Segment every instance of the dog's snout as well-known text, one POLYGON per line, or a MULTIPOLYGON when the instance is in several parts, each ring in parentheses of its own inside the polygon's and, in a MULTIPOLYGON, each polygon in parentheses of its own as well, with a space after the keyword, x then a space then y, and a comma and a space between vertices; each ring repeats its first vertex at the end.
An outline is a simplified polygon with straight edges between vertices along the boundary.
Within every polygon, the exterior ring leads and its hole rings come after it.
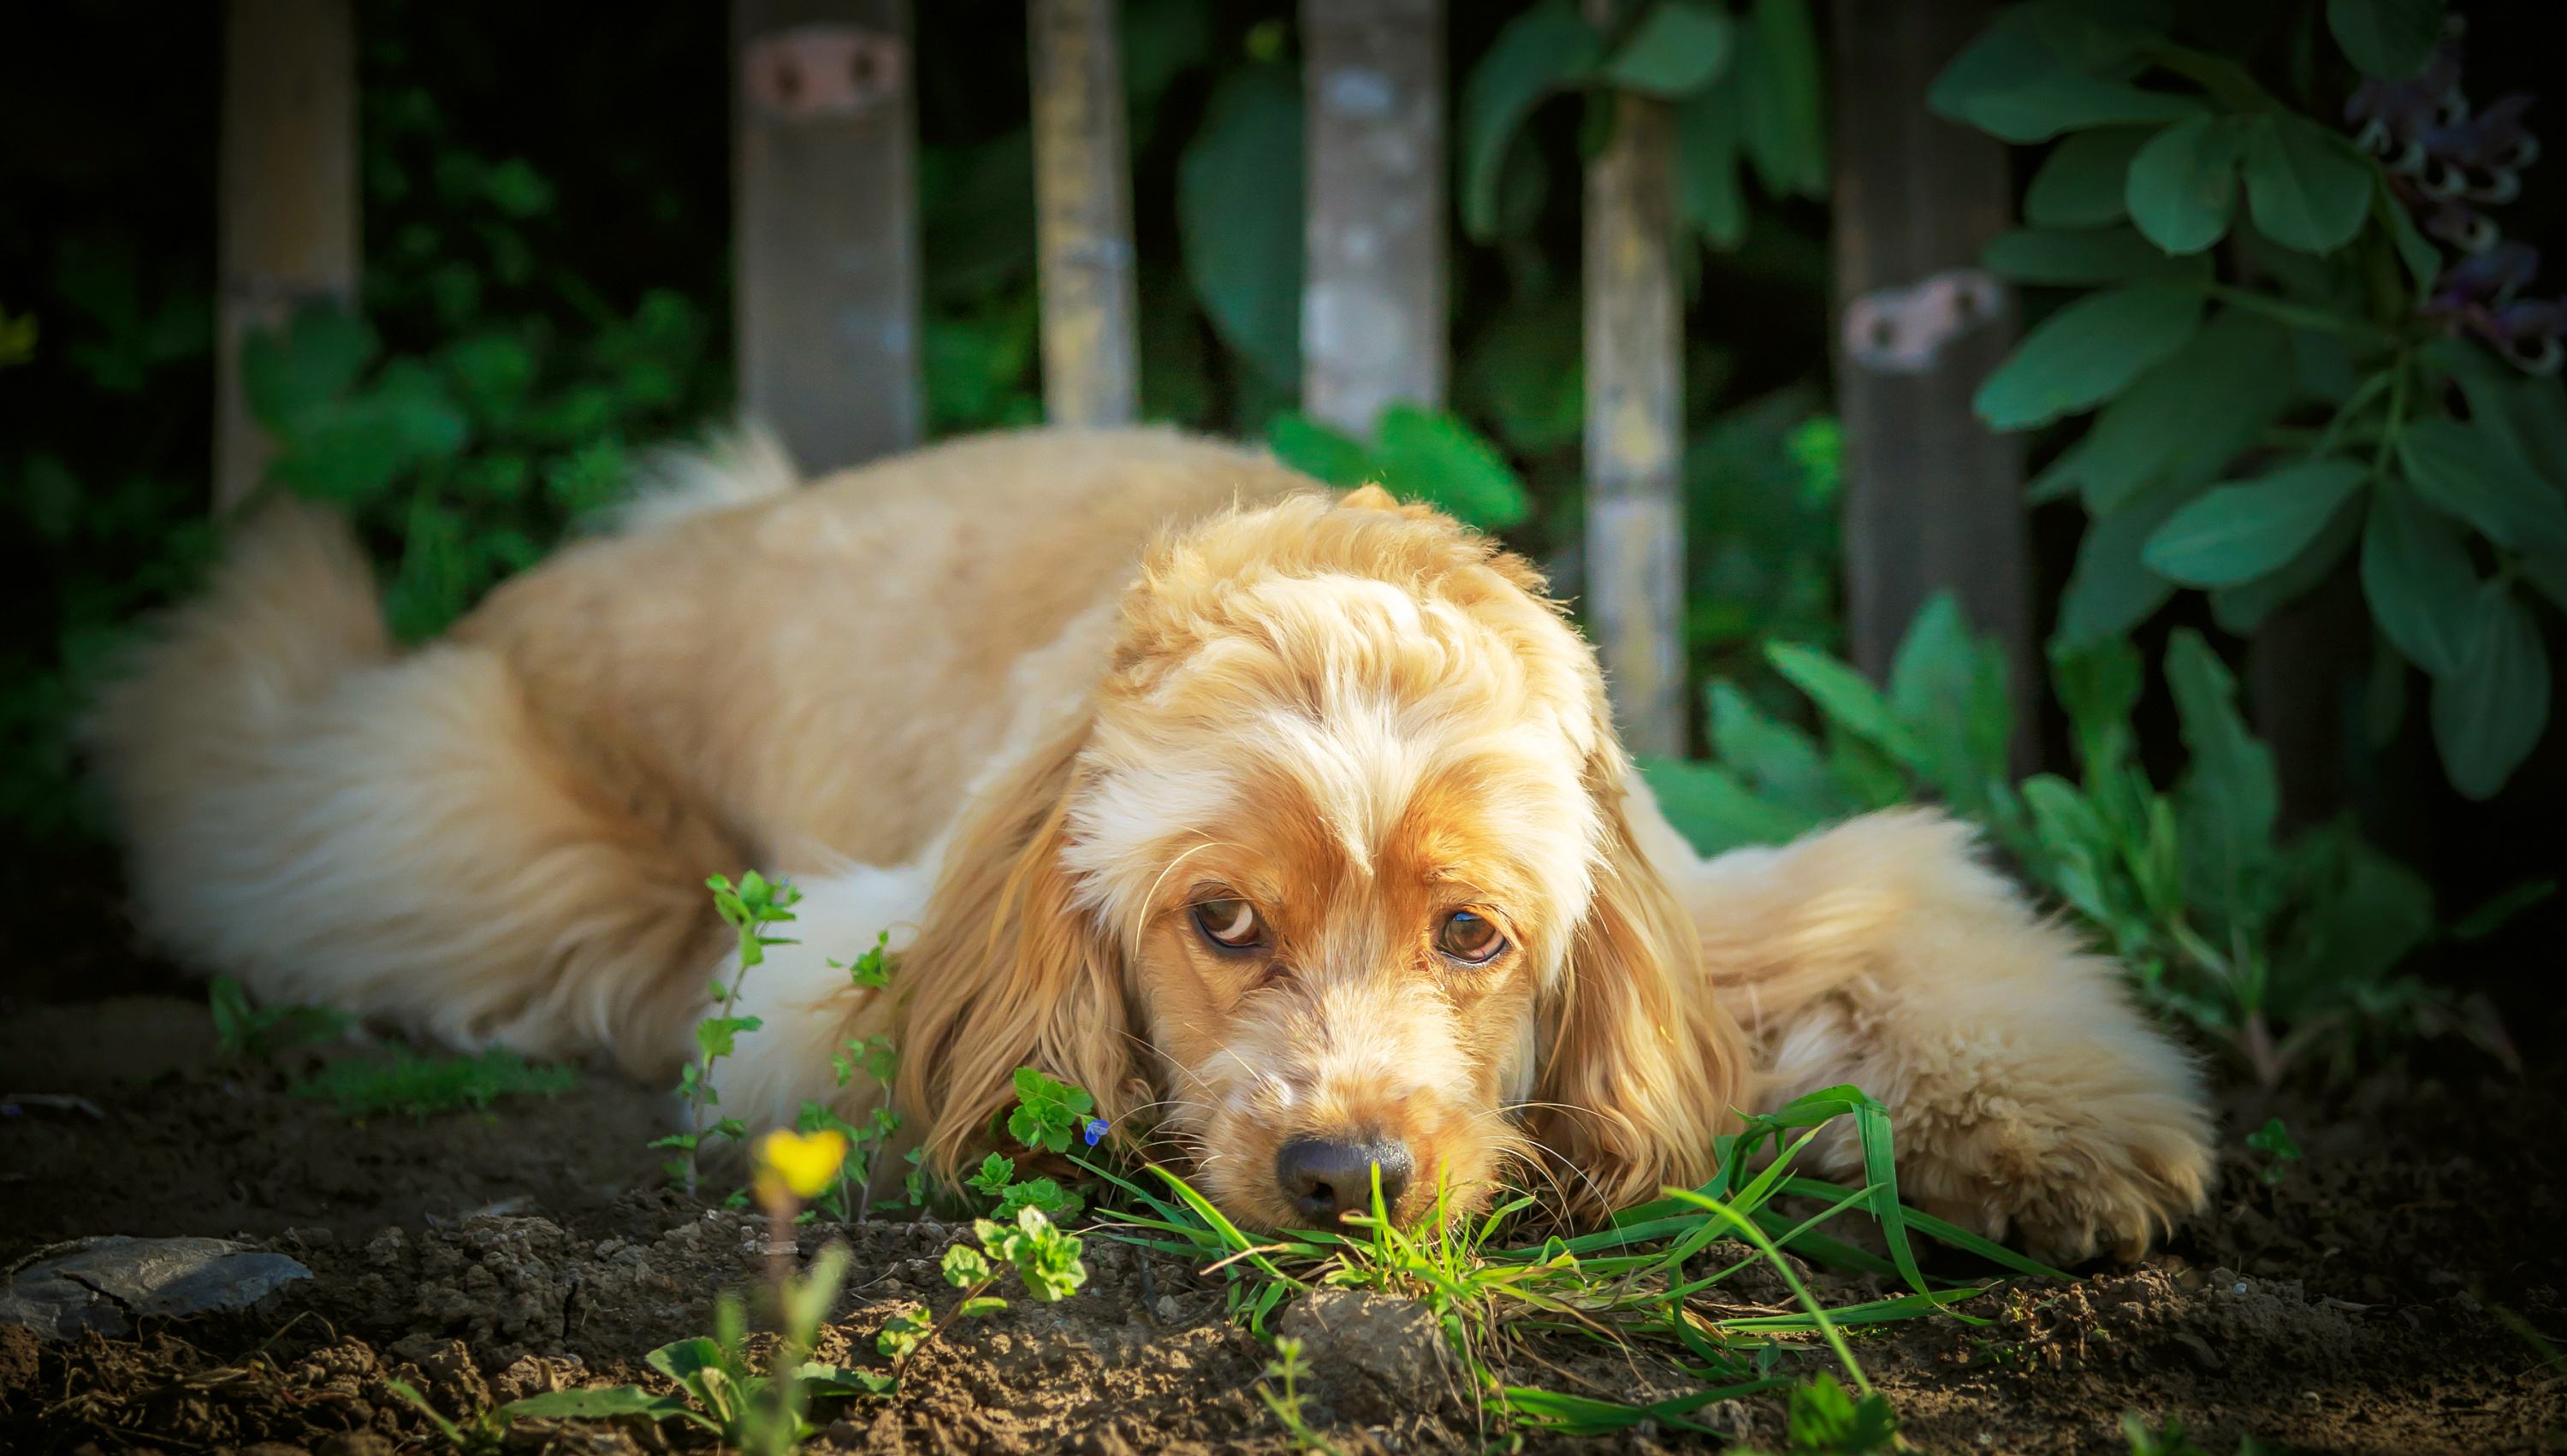
POLYGON ((1278 1149, 1277 1174, 1284 1200, 1299 1214, 1323 1228, 1335 1224, 1343 1214, 1370 1212, 1373 1173, 1377 1168, 1384 1209, 1395 1210, 1414 1170, 1414 1160, 1404 1144, 1383 1137, 1359 1135, 1341 1138, 1295 1137, 1278 1149))

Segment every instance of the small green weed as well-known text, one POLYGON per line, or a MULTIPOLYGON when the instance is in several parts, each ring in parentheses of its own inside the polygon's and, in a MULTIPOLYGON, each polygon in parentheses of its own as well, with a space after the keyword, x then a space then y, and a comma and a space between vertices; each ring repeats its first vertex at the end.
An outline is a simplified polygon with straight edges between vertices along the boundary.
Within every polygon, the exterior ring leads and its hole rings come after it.
POLYGON ((1309 1426, 1303 1412, 1304 1399, 1297 1390, 1299 1379, 1306 1371, 1301 1340, 1281 1336, 1273 1342, 1277 1358, 1266 1366, 1266 1378, 1255 1386, 1258 1395, 1291 1437, 1300 1452, 1316 1452, 1326 1456, 1338 1456, 1337 1449, 1309 1426), (1280 1394, 1269 1381, 1281 1382, 1280 1394))
POLYGON ((683 1066, 678 1094, 689 1110, 689 1129, 653 1141, 649 1146, 676 1150, 680 1155, 665 1164, 671 1180, 692 1195, 700 1186, 700 1155, 709 1138, 744 1139, 747 1129, 737 1118, 718 1118, 708 1125, 707 1114, 719 1099, 710 1077, 713 1064, 734 1051, 737 1034, 761 1027, 761 1018, 733 1015, 747 970, 762 963, 767 948, 796 942, 766 934, 767 927, 795 920, 791 907, 800 900, 800 892, 788 883, 769 881, 749 870, 736 886, 719 874, 707 880, 718 914, 737 936, 737 964, 729 984, 713 983, 709 993, 717 1009, 695 1028, 700 1058, 683 1066))
POLYGON ((208 986, 208 1004, 219 1053, 226 1060, 263 1060, 289 1050, 342 1036, 356 1024, 356 1019, 335 1009, 297 1006, 256 1007, 236 979, 217 975, 208 986))
POLYGON ((955 1307, 940 1318, 923 1311, 905 1311, 892 1317, 877 1335, 876 1350, 892 1358, 894 1380, 957 1319, 977 1318, 1006 1308, 1007 1301, 988 1293, 1006 1269, 1015 1271, 1026 1293, 1040 1303, 1057 1303, 1083 1286, 1089 1276, 1082 1259, 1083 1241, 1054 1227, 1037 1208, 1023 1207, 1008 1225, 986 1219, 974 1222, 979 1248, 959 1242, 948 1249, 941 1266, 942 1276, 962 1294, 955 1307))
POLYGON ((2301 1160, 2302 1151, 2281 1118, 2270 1118, 2259 1128, 2246 1135, 2245 1142, 2250 1149, 2265 1156, 2268 1161, 2260 1168, 2259 1175, 2267 1185, 2279 1185, 2287 1179, 2287 1164, 2301 1160))
MULTIPOLYGON (((875 1103, 861 1126, 844 1118, 830 1105, 806 1100, 797 1112, 796 1130, 806 1133, 833 1129, 848 1139, 850 1152, 834 1185, 815 1200, 816 1211, 843 1222, 863 1222, 872 1207, 872 1183, 881 1154, 902 1123, 892 1102, 899 1061, 897 1048, 888 1034, 848 1040, 831 1058, 836 1085, 844 1090, 861 1074, 875 1084, 875 1103)), ((888 933, 882 933, 874 946, 852 963, 827 962, 831 967, 847 971, 854 987, 878 991, 889 987, 888 933)))
POLYGON ((397 1114, 423 1119, 436 1113, 485 1108, 500 1097, 512 1095, 556 1095, 578 1084, 579 1070, 569 1065, 529 1062, 505 1047, 470 1055, 428 1054, 391 1045, 378 1056, 348 1057, 330 1061, 289 1088, 296 1095, 331 1101, 342 1114, 358 1120, 397 1114))

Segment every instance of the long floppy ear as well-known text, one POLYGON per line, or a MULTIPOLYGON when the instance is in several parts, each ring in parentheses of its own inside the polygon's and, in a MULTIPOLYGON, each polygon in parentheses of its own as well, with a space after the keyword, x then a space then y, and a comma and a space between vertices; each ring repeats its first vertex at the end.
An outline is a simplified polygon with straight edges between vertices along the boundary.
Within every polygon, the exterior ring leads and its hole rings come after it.
POLYGON ((1594 1218, 1655 1196, 1663 1185, 1697 1185, 1711 1174, 1713 1136, 1727 1128, 1747 1070, 1744 1036, 1709 989, 1696 928, 1671 889, 1638 848, 1624 808, 1626 762, 1610 748, 1589 768, 1589 784, 1605 822, 1605 845, 1586 918, 1575 932, 1550 1011, 1537 1098, 1548 1104, 1539 1129, 1542 1140, 1565 1165, 1563 1185, 1573 1193, 1572 1214, 1594 1218))
POLYGON ((1108 1120, 1148 1099, 1133 1058, 1121 951, 1075 908, 1060 860, 1069 789, 1087 729, 1082 722, 985 793, 948 853, 920 934, 902 956, 898 976, 906 997, 899 1094, 934 1168, 950 1177, 987 1144, 991 1118, 1011 1100, 1014 1069, 1029 1064, 1090 1091, 1108 1120))

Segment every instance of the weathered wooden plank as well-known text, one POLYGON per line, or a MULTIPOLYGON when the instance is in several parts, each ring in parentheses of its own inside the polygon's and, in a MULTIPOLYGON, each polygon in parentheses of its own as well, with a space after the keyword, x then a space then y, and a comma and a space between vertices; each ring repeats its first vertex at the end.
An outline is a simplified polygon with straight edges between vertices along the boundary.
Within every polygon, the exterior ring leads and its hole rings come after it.
POLYGON ((1046 416, 1053 423, 1092 426, 1128 425, 1137 414, 1138 372, 1129 162, 1114 0, 1031 0, 1028 9, 1036 194, 1043 392, 1046 416))
POLYGON ((246 404, 240 367, 241 344, 252 331, 281 326, 302 303, 319 300, 353 304, 359 271, 359 210, 354 25, 349 0, 228 0, 219 146, 214 505, 218 511, 240 503, 262 479, 272 447, 246 404))
POLYGON ((850 464, 916 443, 923 422, 919 359, 920 264, 916 206, 910 11, 907 0, 733 0, 736 173, 734 178, 735 314, 740 395, 746 412, 776 431, 800 466, 814 473, 850 464))
POLYGON ((1612 140, 1587 165, 1584 197, 1583 340, 1587 491, 1585 601, 1622 736, 1635 753, 1680 754, 1687 742, 1681 629, 1685 547, 1680 475, 1681 404, 1680 297, 1672 266, 1672 125, 1666 104, 1626 93, 1616 99, 1612 140))
POLYGON ((2008 296, 1975 268, 1983 245, 2011 225, 2012 191, 2006 148, 1993 138, 1930 116, 1924 94, 1935 75, 1985 24, 1994 7, 1988 0, 1837 0, 1834 11, 1836 136, 1835 266, 1841 316, 1848 326, 1836 354, 1845 438, 1846 588, 1854 660, 1875 678, 1885 675, 1916 608, 1937 590, 1954 591, 1974 629, 2004 641, 2019 722, 2016 757, 2029 760, 2039 678, 2031 612, 2021 446, 1975 419, 1970 396, 2013 343, 2014 331, 2008 296))
POLYGON ((1306 269, 1302 307, 1303 409, 1314 418, 1354 435, 1368 435, 1382 410, 1393 403, 1440 406, 1447 381, 1443 31, 1443 0, 1302 0, 1301 31, 1305 56, 1306 269))

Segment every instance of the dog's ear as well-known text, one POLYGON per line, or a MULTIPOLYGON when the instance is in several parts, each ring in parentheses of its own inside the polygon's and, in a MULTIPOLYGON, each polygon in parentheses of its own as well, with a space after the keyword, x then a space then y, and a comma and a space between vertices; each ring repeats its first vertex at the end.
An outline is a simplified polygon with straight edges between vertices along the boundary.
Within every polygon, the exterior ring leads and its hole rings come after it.
POLYGON ((951 1177, 987 1145, 992 1117, 1010 1102, 1015 1068, 1029 1064, 1091 1092, 1108 1120, 1147 1100, 1133 1056, 1120 949, 1074 905, 1060 858, 1068 793, 1087 728, 1082 723, 984 793, 949 851, 919 937, 902 955, 897 978, 906 998, 899 1095, 935 1169, 951 1177))
POLYGON ((1692 920, 1635 841, 1624 806, 1627 765, 1616 748, 1606 750, 1587 774, 1605 825, 1603 849, 1587 914, 1575 932, 1548 1013, 1538 1100, 1547 1105, 1536 1126, 1541 1140, 1562 1163, 1563 1180, 1582 1217, 1606 1215, 1657 1194, 1661 1186, 1700 1184, 1711 1172, 1714 1136, 1727 1126, 1746 1071, 1745 1042, 1734 1021, 1712 996, 1692 920))

